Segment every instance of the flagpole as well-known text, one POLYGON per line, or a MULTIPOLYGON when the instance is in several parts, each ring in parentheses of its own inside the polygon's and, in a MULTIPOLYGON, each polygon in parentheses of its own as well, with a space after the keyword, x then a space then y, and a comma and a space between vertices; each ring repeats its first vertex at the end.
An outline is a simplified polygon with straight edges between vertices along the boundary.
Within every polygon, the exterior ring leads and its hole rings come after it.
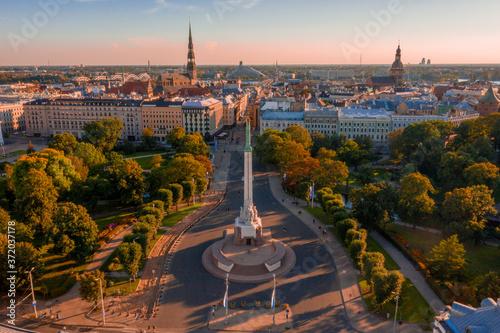
POLYGON ((225 302, 226 311, 225 322, 226 326, 228 323, 228 286, 229 284, 228 279, 229 273, 226 274, 226 279, 225 283, 226 285, 225 302))
POLYGON ((275 295, 276 283, 275 274, 273 274, 273 288, 272 301, 271 299, 273 310, 273 326, 275 326, 275 312, 276 314, 275 307, 275 295))

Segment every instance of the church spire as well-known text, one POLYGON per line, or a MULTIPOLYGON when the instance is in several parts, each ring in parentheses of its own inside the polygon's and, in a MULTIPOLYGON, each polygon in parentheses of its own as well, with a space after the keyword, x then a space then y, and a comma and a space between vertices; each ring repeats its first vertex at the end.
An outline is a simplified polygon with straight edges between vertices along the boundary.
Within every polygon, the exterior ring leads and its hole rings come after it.
POLYGON ((187 73, 193 84, 197 81, 197 74, 195 60, 194 48, 192 38, 191 24, 191 20, 189 20, 189 40, 188 45, 187 66, 187 73))

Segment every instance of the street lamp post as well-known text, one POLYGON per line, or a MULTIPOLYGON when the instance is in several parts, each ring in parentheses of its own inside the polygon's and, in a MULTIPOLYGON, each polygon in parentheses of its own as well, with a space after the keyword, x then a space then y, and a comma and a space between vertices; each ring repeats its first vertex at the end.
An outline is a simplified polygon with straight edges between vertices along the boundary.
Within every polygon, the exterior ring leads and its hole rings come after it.
POLYGON ((99 280, 100 287, 101 299, 102 312, 103 318, 103 325, 105 325, 105 312, 103 298, 102 282, 101 278, 98 278, 94 280, 96 281, 99 280))
POLYGON ((398 303, 399 295, 398 295, 393 292, 390 293, 397 295, 395 296, 396 302, 395 314, 394 318, 393 333, 397 332, 396 331, 396 323, 397 315, 398 303))
POLYGON ((38 318, 36 307, 36 301, 33 286, 32 276, 32 272, 34 269, 34 267, 32 267, 30 271, 28 271, 24 272, 29 274, 30 282, 32 297, 32 302, 34 310, 35 316, 35 318, 38 318))

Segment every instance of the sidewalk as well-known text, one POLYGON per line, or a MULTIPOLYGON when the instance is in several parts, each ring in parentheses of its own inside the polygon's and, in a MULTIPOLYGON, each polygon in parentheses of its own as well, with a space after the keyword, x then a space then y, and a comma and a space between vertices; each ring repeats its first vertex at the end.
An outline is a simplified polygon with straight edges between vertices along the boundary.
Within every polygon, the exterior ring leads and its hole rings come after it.
MULTIPOLYGON (((341 291, 341 296, 343 300, 345 313, 349 323, 354 330, 358 332, 370 332, 383 333, 392 332, 394 322, 383 319, 367 310, 365 302, 361 292, 357 278, 360 272, 356 270, 343 247, 337 239, 326 226, 319 221, 313 224, 314 216, 302 208, 307 205, 304 200, 298 199, 301 207, 294 207, 288 200, 293 198, 285 193, 281 185, 281 183, 278 172, 268 172, 270 188, 275 198, 293 214, 309 227, 324 243, 327 249, 333 258, 336 269, 341 291), (322 235, 322 231, 316 227, 321 225, 323 230, 327 229, 327 236, 322 235), (299 210, 303 211, 299 216, 298 212, 299 210), (281 199, 285 199, 283 203, 281 199)), ((416 324, 411 324, 405 323, 403 326, 397 325, 398 332, 412 333, 415 332, 422 332, 421 328, 416 324)))
POLYGON ((400 267, 399 272, 411 281, 419 292, 433 309, 436 314, 444 310, 445 304, 441 300, 429 286, 422 275, 402 253, 397 249, 393 245, 377 232, 370 232, 370 236, 380 245, 381 245, 400 267))

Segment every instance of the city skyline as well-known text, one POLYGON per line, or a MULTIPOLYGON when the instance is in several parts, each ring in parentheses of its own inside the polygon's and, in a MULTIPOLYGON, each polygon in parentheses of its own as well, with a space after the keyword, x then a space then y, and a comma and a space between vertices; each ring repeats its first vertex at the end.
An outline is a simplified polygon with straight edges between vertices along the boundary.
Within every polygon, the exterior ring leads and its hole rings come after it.
POLYGON ((359 64, 362 56, 362 64, 390 64, 399 39, 401 43, 403 63, 418 64, 422 58, 431 59, 433 64, 498 64, 495 55, 500 54, 500 44, 490 42, 495 40, 494 14, 500 7, 485 0, 476 1, 474 8, 464 1, 455 1, 452 8, 446 3, 415 2, 399 0, 381 1, 359 1, 359 7, 342 0, 335 3, 319 0, 306 4, 299 1, 233 0, 221 0, 206 2, 200 0, 187 2, 155 0, 138 3, 127 0, 43 0, 34 4, 27 0, 23 0, 2 9, 0 28, 6 32, 0 39, 0 46, 4 51, 0 56, 0 65, 127 65, 143 65, 150 61, 152 65, 185 65, 186 61, 189 16, 192 22, 194 47, 197 65, 237 65, 240 60, 245 64, 263 65, 276 63, 283 64, 359 64), (456 19, 467 17, 467 25, 456 19))

